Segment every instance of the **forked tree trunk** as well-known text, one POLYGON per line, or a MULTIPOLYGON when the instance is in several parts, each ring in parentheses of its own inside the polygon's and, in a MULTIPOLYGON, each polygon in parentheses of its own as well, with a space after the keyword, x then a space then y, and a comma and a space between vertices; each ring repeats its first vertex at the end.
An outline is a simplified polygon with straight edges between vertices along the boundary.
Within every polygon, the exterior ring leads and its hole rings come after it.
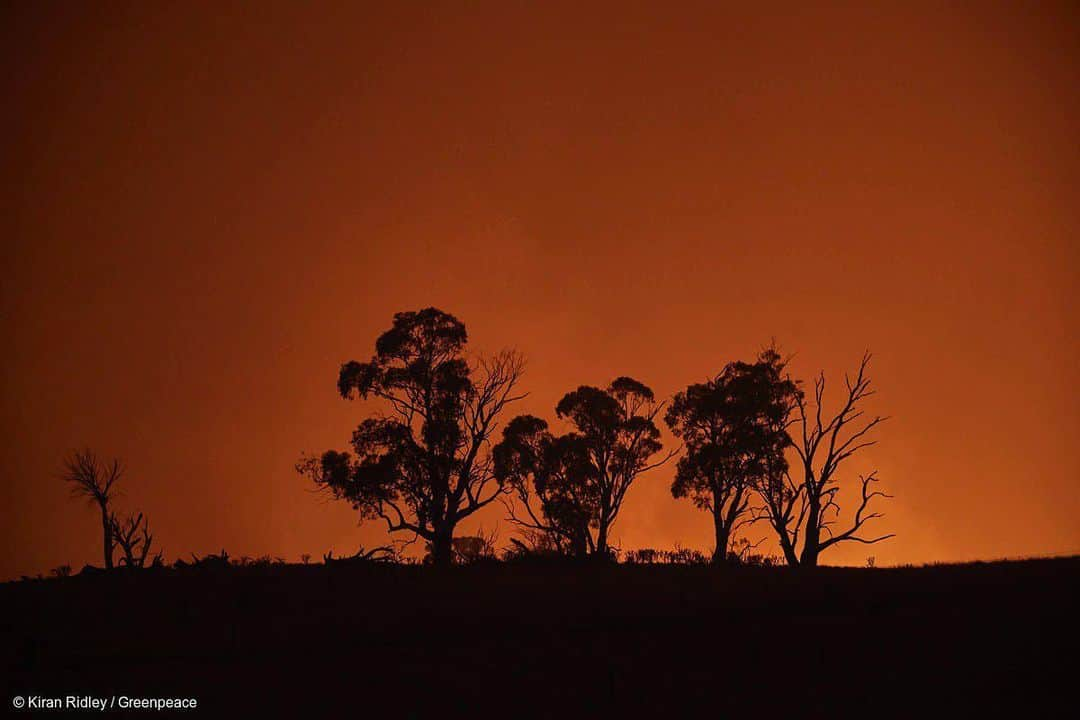
POLYGON ((778 529, 781 548, 788 566, 792 567, 796 567, 800 564, 798 555, 796 554, 795 549, 788 536, 786 528, 778 529))

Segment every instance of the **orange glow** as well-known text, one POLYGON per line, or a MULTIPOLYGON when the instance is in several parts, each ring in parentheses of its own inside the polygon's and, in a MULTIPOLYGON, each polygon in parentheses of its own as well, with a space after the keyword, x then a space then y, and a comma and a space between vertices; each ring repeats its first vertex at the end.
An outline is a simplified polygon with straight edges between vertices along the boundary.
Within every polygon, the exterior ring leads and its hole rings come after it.
MULTIPOLYGON (((466 15, 399 3, 313 9, 290 3, 247 8, 133 3, 8 8, 0 42, 5 133, 2 306, 4 533, 0 578, 99 561, 95 513, 72 501, 56 475, 64 451, 87 445, 129 466, 119 507, 145 510, 168 558, 227 549, 232 556, 340 553, 383 541, 380 525, 359 528, 348 506, 324 502, 292 469, 301 452, 343 447, 369 406, 339 399, 334 388, 340 362, 366 358, 395 311, 435 305, 466 321, 473 350, 520 349, 529 360, 522 411, 550 417, 559 396, 578 385, 631 374, 664 398, 777 340, 803 380, 824 369, 834 391, 868 348, 874 352, 872 412, 893 416, 850 473, 877 467, 893 499, 879 528, 897 539, 830 551, 824 562, 880 565, 1080 551, 1077 283, 1080 173, 1077 8, 1074 4, 953 8, 791 8, 766 14, 693 3, 678 9, 489 6, 466 15)), ((613 531, 622 548, 711 545, 708 516, 670 497, 671 466, 638 479, 613 531)), ((465 528, 499 523, 499 508, 465 528)))

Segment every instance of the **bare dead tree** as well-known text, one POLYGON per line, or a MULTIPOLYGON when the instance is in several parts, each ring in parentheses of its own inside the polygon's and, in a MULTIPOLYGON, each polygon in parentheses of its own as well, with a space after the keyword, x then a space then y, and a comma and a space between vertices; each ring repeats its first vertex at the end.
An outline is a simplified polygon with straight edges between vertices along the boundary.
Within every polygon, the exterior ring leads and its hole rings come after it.
POLYGON ((70 484, 72 497, 86 498, 89 502, 98 506, 101 514, 104 563, 106 569, 112 569, 115 544, 114 531, 109 505, 115 494, 114 486, 124 474, 124 467, 118 458, 107 462, 100 460, 92 450, 84 449, 70 454, 64 459, 61 479, 70 484))
POLYGON ((789 564, 810 567, 816 566, 823 551, 842 542, 876 543, 895 536, 890 534, 867 538, 859 534, 868 521, 883 517, 883 513, 870 511, 869 506, 874 498, 892 497, 873 488, 879 480, 876 471, 860 476, 860 501, 850 525, 842 531, 835 530, 841 510, 838 500, 841 484, 837 472, 843 462, 859 451, 877 443, 868 436, 887 417, 877 416, 868 419, 860 405, 874 393, 867 371, 872 355, 865 353, 855 377, 845 374, 846 398, 839 412, 828 418, 823 408, 826 383, 823 372, 815 378, 813 407, 808 407, 804 392, 796 395, 792 427, 799 425, 799 432, 788 431, 802 466, 802 480, 793 480, 786 467, 779 467, 761 487, 759 493, 765 503, 757 517, 768 520, 776 532, 783 552, 789 564), (802 551, 797 553, 800 532, 802 536, 802 551))
MULTIPOLYGON (((128 568, 143 568, 151 548, 153 537, 149 530, 148 521, 140 511, 135 515, 129 515, 121 519, 113 513, 110 518, 114 541, 120 548, 123 554, 120 562, 128 568)), ((160 551, 155 558, 156 563, 160 557, 160 551)))
POLYGON ((803 486, 792 479, 790 473, 785 465, 766 476, 758 487, 758 493, 763 502, 763 507, 753 509, 753 521, 765 520, 773 527, 786 562, 791 566, 799 566, 799 556, 797 550, 807 508, 803 486))

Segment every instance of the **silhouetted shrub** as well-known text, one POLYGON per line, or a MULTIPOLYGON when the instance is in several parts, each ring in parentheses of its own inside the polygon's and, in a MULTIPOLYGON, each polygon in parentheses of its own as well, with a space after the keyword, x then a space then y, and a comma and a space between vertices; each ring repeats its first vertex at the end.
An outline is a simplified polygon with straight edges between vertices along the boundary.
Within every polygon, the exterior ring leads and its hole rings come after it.
POLYGON ((206 569, 227 569, 230 565, 228 553, 223 549, 219 555, 211 555, 200 557, 193 553, 191 554, 192 560, 190 563, 180 559, 175 562, 173 567, 177 569, 189 568, 206 569))
POLYGON ((671 564, 689 565, 706 564, 709 562, 709 558, 701 551, 676 546, 675 550, 665 552, 666 561, 671 564))
POLYGON ((350 564, 393 563, 401 561, 401 557, 394 548, 387 546, 380 546, 367 551, 362 547, 353 555, 334 559, 332 550, 325 553, 323 557, 324 565, 331 566, 338 566, 350 564))
POLYGON ((281 565, 285 564, 284 558, 266 554, 253 558, 244 555, 232 564, 241 567, 268 567, 276 565, 281 565))
POLYGON ((645 548, 626 551, 622 556, 624 564, 639 565, 669 564, 688 565, 705 564, 709 562, 709 557, 704 553, 697 550, 677 547, 673 550, 659 550, 652 548, 645 548))
POLYGON ((655 564, 662 555, 661 551, 651 548, 642 548, 640 549, 626 551, 622 560, 627 564, 655 564))

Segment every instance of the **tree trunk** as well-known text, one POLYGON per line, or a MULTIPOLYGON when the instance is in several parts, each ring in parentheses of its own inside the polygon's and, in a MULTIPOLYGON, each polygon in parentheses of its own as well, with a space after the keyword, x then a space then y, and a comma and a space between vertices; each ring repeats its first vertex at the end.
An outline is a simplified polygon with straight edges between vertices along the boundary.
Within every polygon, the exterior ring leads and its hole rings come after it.
POLYGON ((820 516, 820 508, 818 503, 811 502, 809 506, 803 546, 799 564, 802 567, 816 567, 820 550, 820 533, 821 529, 818 520, 820 516))
POLYGON ((712 564, 719 565, 726 563, 727 559, 729 539, 729 529, 725 524, 721 512, 715 509, 713 513, 715 537, 715 546, 712 558, 712 564))
POLYGON ((780 539, 781 548, 788 566, 793 567, 799 566, 799 559, 794 546, 788 536, 786 527, 777 529, 780 539))
POLYGON ((608 524, 605 519, 601 518, 598 530, 595 551, 595 555, 602 559, 607 559, 608 555, 608 524))
POLYGON ((437 528, 431 542, 431 559, 434 566, 446 567, 453 564, 452 528, 446 527, 441 528, 437 528))
POLYGON ((114 547, 112 531, 112 528, 106 504, 101 504, 102 521, 103 529, 103 547, 104 563, 105 569, 113 569, 113 551, 114 547))
POLYGON ((585 558, 588 554, 588 544, 585 532, 575 532, 571 540, 570 549, 570 555, 575 558, 585 558))

